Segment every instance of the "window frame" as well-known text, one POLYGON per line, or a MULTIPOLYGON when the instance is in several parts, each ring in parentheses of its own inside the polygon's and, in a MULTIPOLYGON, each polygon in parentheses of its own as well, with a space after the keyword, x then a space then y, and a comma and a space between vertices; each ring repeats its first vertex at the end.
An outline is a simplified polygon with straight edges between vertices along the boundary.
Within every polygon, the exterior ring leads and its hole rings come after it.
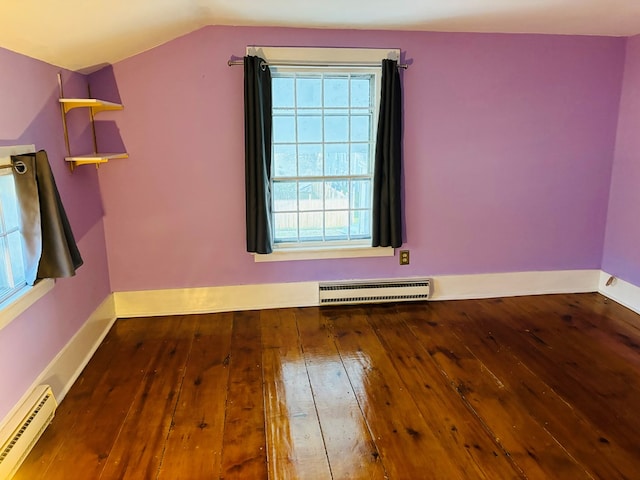
MULTIPOLYGON (((23 312, 44 295, 53 288, 56 282, 52 279, 44 279, 31 286, 25 282, 21 287, 16 289, 6 298, 0 302, 0 330, 10 323, 11 321, 23 312)), ((4 146, 0 147, 0 166, 10 165, 11 161, 11 155, 16 155, 36 152, 35 145, 19 145, 15 146, 4 146)), ((7 167, 0 170, 0 175, 11 175, 11 171, 7 167)), ((7 253, 3 248, 0 254, 3 258, 7 253)), ((4 257, 1 261, 5 261, 4 257)))
MULTIPOLYGON (((305 69, 310 68, 330 73, 341 71, 357 74, 358 70, 375 74, 375 105, 373 106, 371 154, 371 163, 375 154, 375 143, 377 120, 379 110, 381 69, 370 66, 379 64, 386 58, 400 60, 400 49, 352 48, 271 47, 248 46, 246 50, 247 55, 259 56, 271 64, 272 73, 295 70, 302 71, 303 67, 296 67, 297 64, 305 64, 305 69)), ((263 262, 318 259, 393 256, 395 252, 392 247, 371 247, 371 239, 342 241, 332 240, 317 242, 274 242, 272 254, 254 254, 255 262, 263 262)), ((371 165, 371 178, 373 178, 373 165, 371 165)))
POLYGON ((325 174, 306 175, 299 171, 292 175, 277 176, 274 170, 271 176, 272 207, 275 207, 276 183, 321 184, 322 207, 309 210, 300 205, 299 191, 296 187, 297 209, 289 212, 272 210, 273 246, 274 251, 308 248, 363 246, 371 245, 371 231, 368 237, 361 238, 349 228, 344 239, 331 239, 325 220, 330 212, 342 212, 348 214, 347 224, 351 227, 351 213, 367 209, 357 208, 351 202, 351 187, 358 181, 369 181, 369 216, 371 216, 373 188, 373 166, 377 118, 379 106, 381 71, 375 68, 315 67, 295 67, 287 66, 272 68, 272 78, 289 78, 295 81, 299 79, 319 79, 323 85, 325 80, 333 78, 342 78, 352 80, 351 76, 365 76, 370 84, 370 101, 368 107, 355 107, 351 104, 345 107, 335 107, 326 106, 323 98, 320 108, 301 107, 296 103, 290 108, 274 108, 273 119, 290 116, 277 114, 278 110, 296 112, 293 116, 294 122, 298 126, 298 119, 306 117, 305 110, 311 110, 317 112, 314 116, 320 118, 320 127, 322 134, 319 140, 311 142, 300 139, 296 131, 293 142, 272 142, 273 153, 272 166, 275 167, 275 151, 277 146, 292 146, 298 151, 309 145, 317 145, 324 151, 333 144, 346 144, 349 151, 353 145, 367 145, 369 162, 364 173, 354 173, 349 166, 347 174, 333 175, 326 173, 327 156, 323 155, 322 168, 325 174), (325 128, 327 118, 333 117, 332 110, 340 110, 351 126, 352 117, 366 116, 369 120, 367 140, 355 141, 350 137, 343 141, 333 142, 327 139, 325 128), (350 195, 346 200, 348 205, 346 208, 331 208, 326 205, 326 187, 329 182, 348 182, 350 195), (276 222, 275 218, 278 213, 293 213, 298 216, 296 239, 290 241, 286 239, 276 240, 276 222), (318 213, 323 217, 321 238, 306 241, 301 235, 300 213, 318 213))

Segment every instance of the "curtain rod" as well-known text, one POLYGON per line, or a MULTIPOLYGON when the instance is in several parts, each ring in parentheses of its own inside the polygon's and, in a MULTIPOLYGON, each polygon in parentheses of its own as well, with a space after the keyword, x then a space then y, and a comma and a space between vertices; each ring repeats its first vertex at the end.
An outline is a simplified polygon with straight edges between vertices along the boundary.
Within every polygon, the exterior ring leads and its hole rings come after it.
POLYGON ((0 169, 12 168, 13 166, 13 164, 7 164, 3 165, 0 165, 0 169))
MULTIPOLYGON (((380 67, 382 63, 363 63, 359 64, 334 62, 336 63, 318 63, 284 62, 279 62, 270 64, 267 62, 262 62, 260 66, 275 66, 273 67, 282 66, 305 67, 348 67, 355 68, 359 67, 364 68, 373 68, 380 67)), ((228 60, 228 66, 239 66, 244 64, 244 60, 228 60)), ((405 64, 398 64, 398 68, 407 69, 409 65, 405 64)))

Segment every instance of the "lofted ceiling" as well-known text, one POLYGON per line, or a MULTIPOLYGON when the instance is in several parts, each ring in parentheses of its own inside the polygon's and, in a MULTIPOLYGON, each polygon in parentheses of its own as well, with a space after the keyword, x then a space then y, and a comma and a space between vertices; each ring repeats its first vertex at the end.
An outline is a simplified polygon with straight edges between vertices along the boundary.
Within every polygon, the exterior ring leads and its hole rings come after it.
POLYGON ((266 0, 0 0, 0 46, 10 50, 72 70, 89 71, 105 64, 113 63, 151 48, 206 25, 246 25, 333 28, 377 29, 482 32, 563 34, 629 36, 640 33, 640 0, 393 0, 266 0))

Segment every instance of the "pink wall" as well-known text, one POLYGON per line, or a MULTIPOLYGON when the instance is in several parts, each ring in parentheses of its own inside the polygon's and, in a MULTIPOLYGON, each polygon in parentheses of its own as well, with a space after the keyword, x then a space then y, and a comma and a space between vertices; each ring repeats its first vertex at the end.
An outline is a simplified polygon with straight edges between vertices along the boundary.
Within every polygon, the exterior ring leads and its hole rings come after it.
MULTIPOLYGON (((102 203, 95 169, 78 170, 71 174, 64 163, 65 150, 58 98, 57 74, 58 68, 0 48, 0 105, 2 109, 0 116, 0 145, 31 144, 47 151, 60 193, 85 262, 75 277, 57 281, 54 289, 0 331, 0 364, 7 366, 0 377, 0 421, 7 414, 49 363, 77 331, 110 292, 102 218, 102 203)), ((65 94, 86 96, 86 80, 84 76, 64 71, 65 94)), ((78 149, 91 148, 90 139, 77 123, 73 130, 74 144, 78 149)))
POLYGON ((640 287, 640 221, 638 212, 640 211, 640 45, 640 35, 627 40, 626 61, 618 127, 618 131, 613 169, 609 207, 602 269, 640 287))
POLYGON ((600 268, 615 130, 626 39, 594 37, 309 30, 270 28, 208 27, 121 62, 91 77, 92 89, 120 97, 126 110, 108 115, 117 122, 121 139, 132 157, 99 170, 99 179, 103 195, 111 284, 115 291, 332 279, 600 268), (309 261, 255 264, 244 248, 242 68, 229 68, 225 62, 233 55, 242 57, 246 44, 302 46, 400 47, 411 66, 404 74, 405 115, 404 120, 406 248, 410 249, 412 265, 400 267, 396 258, 309 261))

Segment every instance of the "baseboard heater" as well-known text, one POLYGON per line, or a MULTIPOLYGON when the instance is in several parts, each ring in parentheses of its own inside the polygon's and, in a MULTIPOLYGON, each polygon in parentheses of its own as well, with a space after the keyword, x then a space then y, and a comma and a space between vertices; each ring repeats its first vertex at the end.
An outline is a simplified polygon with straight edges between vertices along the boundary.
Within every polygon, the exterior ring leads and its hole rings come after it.
POLYGON ((36 388, 0 432, 0 441, 2 445, 0 451, 0 480, 11 479, 15 474, 24 460, 53 418, 57 405, 51 389, 48 385, 43 385, 36 388))
POLYGON ((352 281, 342 282, 320 282, 319 287, 319 305, 396 302, 427 300, 431 295, 433 281, 429 277, 420 279, 352 281))

